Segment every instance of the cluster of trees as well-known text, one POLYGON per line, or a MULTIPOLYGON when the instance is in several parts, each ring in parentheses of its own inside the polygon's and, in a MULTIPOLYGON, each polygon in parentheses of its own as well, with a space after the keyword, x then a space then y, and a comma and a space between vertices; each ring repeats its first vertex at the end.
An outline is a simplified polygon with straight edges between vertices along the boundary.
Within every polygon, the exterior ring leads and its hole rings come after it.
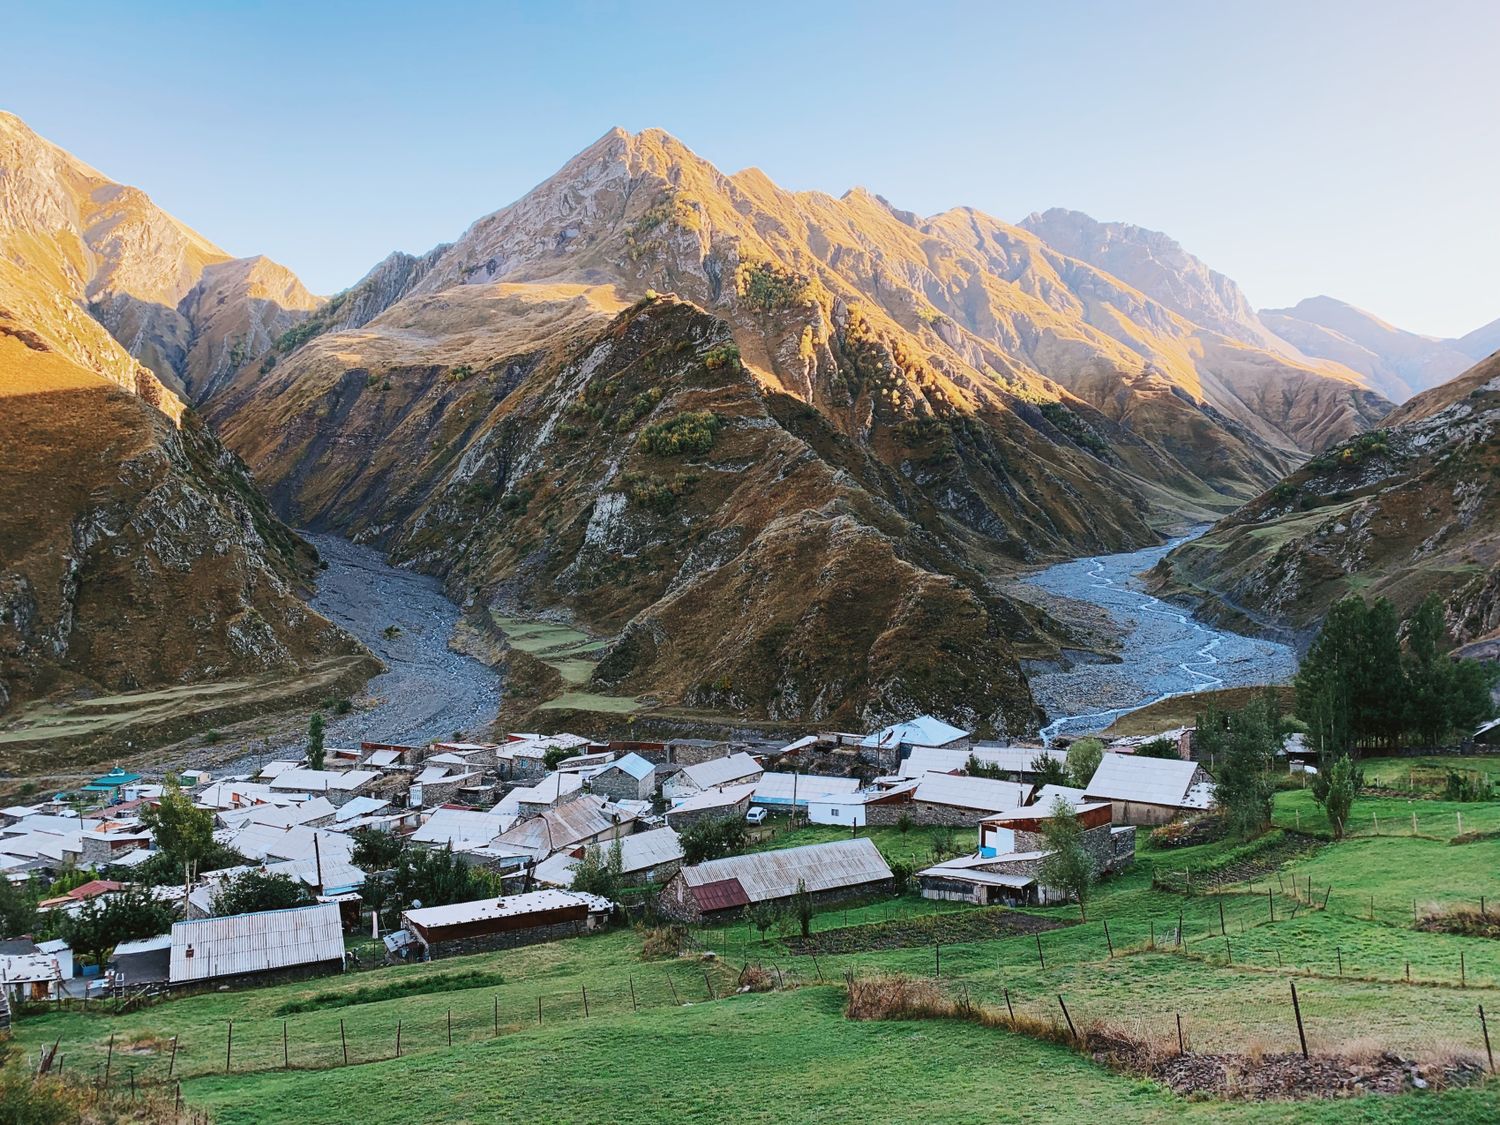
POLYGON ((1245 837, 1255 836, 1270 826, 1275 785, 1274 770, 1283 739, 1283 717, 1279 691, 1270 687, 1238 711, 1223 711, 1212 705, 1196 719, 1196 738, 1199 757, 1214 778, 1215 798, 1231 831, 1245 837))
POLYGON ((361 886, 360 893, 363 900, 385 918, 387 925, 395 925, 401 912, 409 908, 438 906, 499 896, 502 892, 500 878, 488 870, 471 866, 455 855, 450 846, 442 849, 411 848, 401 847, 392 868, 371 874, 361 886))
POLYGON ((1409 742, 1436 747, 1453 735, 1465 735, 1494 712, 1490 693, 1496 673, 1489 664, 1450 658, 1441 599, 1432 594, 1404 622, 1405 646, 1402 642, 1403 625, 1394 606, 1384 597, 1368 604, 1359 596, 1346 597, 1331 608, 1320 632, 1303 661, 1295 681, 1297 714, 1308 724, 1313 744, 1322 755, 1352 754, 1363 748, 1391 748, 1409 742))
POLYGON ((1100 765, 1105 750, 1104 743, 1099 738, 1090 736, 1078 739, 1071 743, 1066 752, 1065 761, 1059 761, 1052 754, 1038 753, 1032 761, 1030 768, 1035 777, 1035 784, 1039 786, 1054 785, 1085 789, 1100 765))

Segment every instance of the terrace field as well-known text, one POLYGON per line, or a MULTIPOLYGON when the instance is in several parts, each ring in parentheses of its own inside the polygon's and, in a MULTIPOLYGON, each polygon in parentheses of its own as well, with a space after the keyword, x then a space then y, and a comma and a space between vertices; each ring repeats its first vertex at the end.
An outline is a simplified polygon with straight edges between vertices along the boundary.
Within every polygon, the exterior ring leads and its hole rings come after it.
MULTIPOLYGON (((1060 1025, 1059 995, 1079 1025, 1101 1020, 1173 1046, 1178 1015, 1190 1049, 1274 1054, 1298 1049, 1289 987, 1295 982, 1311 1050, 1363 1054, 1388 1049, 1414 1059, 1485 1056, 1477 1005, 1500 1012, 1500 942, 1414 929, 1411 903, 1478 906, 1480 896, 1500 896, 1500 838, 1453 844, 1438 829, 1452 814, 1446 801, 1412 801, 1432 835, 1364 834, 1338 843, 1274 831, 1260 842, 1157 849, 1142 834, 1136 867, 1100 886, 1082 922, 1075 906, 1023 912, 1053 924, 1045 932, 949 941, 976 908, 902 895, 831 909, 816 916, 817 957, 795 953, 794 925, 762 935, 744 921, 695 931, 695 950, 673 960, 642 960, 642 934, 627 929, 525 949, 242 991, 191 996, 116 1016, 106 1009, 22 1014, 16 1033, 28 1051, 60 1039, 68 1070, 93 1075, 115 1035, 114 1080, 182 1078, 184 1097, 222 1122, 713 1121, 1092 1121, 1105 1113, 1118 1122, 1479 1122, 1500 1119, 1500 1085, 1323 1101, 1249 1103, 1185 1099, 1150 1081, 1116 1072, 1066 1047, 960 1020, 852 1022, 842 1016, 844 973, 928 976, 974 1004, 1060 1025), (782 987, 763 994, 734 994, 744 965, 760 961, 782 987), (228 1021, 234 1020, 229 1074, 224 1073, 228 1021), (1174 892, 1188 870, 1195 894, 1174 892), (906 946, 880 948, 898 929, 906 946)), ((876 829, 871 836, 891 855, 921 861, 931 833, 876 829)), ((1277 820, 1319 829, 1300 790, 1277 795, 1277 820)), ((810 827, 777 833, 768 846, 804 844, 845 830, 810 827)), ((1500 821, 1500 808, 1466 805, 1464 823, 1500 821)), ((1361 816, 1382 801, 1357 802, 1361 816)))

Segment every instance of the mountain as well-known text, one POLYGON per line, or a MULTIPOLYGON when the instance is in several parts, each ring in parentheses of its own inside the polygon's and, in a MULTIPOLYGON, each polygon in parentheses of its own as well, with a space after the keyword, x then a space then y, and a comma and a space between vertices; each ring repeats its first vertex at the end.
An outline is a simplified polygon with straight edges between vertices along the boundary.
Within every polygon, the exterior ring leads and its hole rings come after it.
POLYGON ((1500 642, 1500 354, 1486 359, 1461 376, 1413 398, 1389 416, 1386 426, 1321 454, 1197 539, 1178 547, 1160 563, 1152 578, 1158 590, 1196 598, 1220 618, 1311 633, 1332 601, 1351 593, 1389 597, 1405 612, 1433 591, 1444 597, 1451 637, 1460 644, 1500 642))
POLYGON ((1097 221, 1086 214, 1060 207, 1029 215, 1019 225, 1065 255, 1091 264, 1136 288, 1193 323, 1245 344, 1294 357, 1298 354, 1264 324, 1233 279, 1210 268, 1166 234, 1126 223, 1097 221))
POLYGON ((321 304, 286 268, 261 257, 236 259, 154 205, 144 192, 115 182, 32 132, 19 118, 0 111, 0 255, 9 266, 0 298, 12 309, 61 300, 104 326, 137 362, 127 367, 145 366, 174 396, 199 402, 242 365, 260 357, 274 341, 321 304))
POLYGON ((392 255, 214 392, 208 415, 290 521, 380 543, 396 561, 442 576, 483 629, 493 614, 565 620, 606 641, 589 689, 647 697, 664 707, 794 721, 870 722, 917 707, 1014 732, 1032 728, 1036 712, 1016 660, 1057 646, 1056 627, 991 591, 986 574, 1021 562, 1156 543, 1162 528, 1224 513, 1322 445, 1358 433, 1390 407, 1353 375, 1285 356, 1204 327, 1107 272, 1059 252, 1031 233, 965 208, 922 220, 859 188, 840 197, 784 191, 755 169, 726 176, 665 133, 611 131, 531 192, 424 256, 392 255), (850 651, 878 662, 862 673, 845 666, 850 651))
MULTIPOLYGON (((374 663, 353 640, 307 608, 299 595, 316 567, 316 554, 275 519, 240 460, 224 448, 172 386, 131 355, 88 310, 131 323, 157 346, 167 338, 148 329, 169 324, 173 294, 252 291, 258 266, 214 259, 213 247, 132 191, 118 188, 0 114, 0 413, 7 427, 0 449, 0 711, 55 693, 118 691, 247 676, 297 678, 315 667, 350 684, 369 675, 374 663)), ((214 315, 228 315, 229 299, 214 315)))
POLYGON ((1500 346, 1500 327, 1493 325, 1478 331, 1462 341, 1433 338, 1399 329, 1365 311, 1331 297, 1323 296, 1304 299, 1292 308, 1261 310, 1261 319, 1271 329, 1305 353, 1338 362, 1368 377, 1374 387, 1397 403, 1446 382, 1500 346), (1484 349, 1481 339, 1492 339, 1494 346, 1484 349))

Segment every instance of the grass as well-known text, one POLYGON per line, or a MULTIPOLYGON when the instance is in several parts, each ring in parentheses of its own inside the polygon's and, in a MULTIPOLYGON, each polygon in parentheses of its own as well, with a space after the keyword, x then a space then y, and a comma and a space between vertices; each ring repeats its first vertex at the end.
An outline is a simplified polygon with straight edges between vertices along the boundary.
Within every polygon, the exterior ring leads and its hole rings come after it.
POLYGON ((1471 756, 1433 755, 1419 757, 1366 759, 1360 763, 1367 786, 1401 790, 1424 796, 1442 796, 1447 772, 1478 772, 1500 782, 1500 756, 1471 756))
MULTIPOLYGON (((1154 734, 1166 729, 1193 725, 1197 717, 1212 703, 1222 711, 1240 710, 1262 694, 1263 687, 1238 687, 1174 696, 1120 716, 1101 736, 1111 738, 1154 734)), ((1292 691, 1291 687, 1282 687, 1283 705, 1290 708, 1292 691)))
MULTIPOLYGON (((817 985, 850 971, 932 977, 992 1008, 1009 1002, 1036 1027, 1060 1021, 1059 994, 1076 1020, 1110 1019, 1156 1039, 1174 1034, 1178 1014, 1196 1048, 1244 1052, 1296 1050, 1289 984, 1296 982, 1313 1048, 1393 1049, 1417 1057, 1483 1052, 1475 1005, 1500 1011, 1500 944, 1484 938, 1419 932, 1395 906, 1413 887, 1454 899, 1482 892, 1500 866, 1500 842, 1454 845, 1439 839, 1365 835, 1291 857, 1268 875, 1216 894, 1181 895, 1153 888, 1153 867, 1206 869, 1245 850, 1233 841, 1155 852, 1143 834, 1136 867, 1099 885, 1081 924, 1076 906, 1027 911, 1068 925, 1037 935, 991 936, 965 923, 977 914, 963 904, 885 897, 819 913, 815 932, 843 931, 815 958, 797 954, 773 932, 764 940, 742 921, 696 934, 718 956, 643 962, 638 935, 625 930, 517 950, 246 991, 188 997, 122 1016, 67 1011, 21 1017, 17 1034, 28 1051, 60 1037, 68 1067, 90 1073, 116 1034, 115 1072, 161 1077, 174 1034, 188 1098, 224 1121, 638 1121, 866 1121, 1083 1120, 1108 1112, 1121 1121, 1486 1122, 1500 1117, 1500 1087, 1325 1103, 1223 1103, 1180 1100, 1152 1084, 1117 1075, 1066 1049, 1000 1030, 946 1021, 850 1023, 842 1016, 842 988, 817 985), (758 961, 801 989, 725 998, 745 961, 758 961), (905 918, 912 945, 884 950, 863 939, 889 928, 864 925, 905 918), (233 1074, 222 1075, 227 1020, 235 1020, 233 1074), (284 1009, 293 1070, 280 1070, 284 1009), (1378 896, 1375 920, 1360 915, 1360 897, 1378 896), (394 1059, 396 1020, 402 1021, 403 1058, 394 1059), (343 1069, 340 1020, 353 1064, 343 1069)), ((876 845, 917 856, 926 832, 871 829, 876 845)), ((780 833, 768 847, 845 837, 847 830, 810 826, 780 833)), ((1300 808, 1300 791, 1277 795, 1277 819, 1300 808)))
POLYGON ((554 697, 538 703, 540 710, 573 710, 611 714, 630 714, 640 709, 641 703, 633 697, 609 695, 581 690, 591 679, 600 654, 608 645, 607 641, 592 638, 577 629, 555 622, 528 620, 496 615, 494 621, 504 634, 508 645, 537 659, 557 671, 566 690, 554 697))

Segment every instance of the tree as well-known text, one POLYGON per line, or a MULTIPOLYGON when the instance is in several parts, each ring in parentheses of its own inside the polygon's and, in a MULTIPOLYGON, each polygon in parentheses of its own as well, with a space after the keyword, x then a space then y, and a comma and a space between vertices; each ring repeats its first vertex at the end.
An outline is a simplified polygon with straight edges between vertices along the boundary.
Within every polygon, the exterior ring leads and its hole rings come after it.
POLYGON ((130 888, 116 893, 88 898, 72 915, 65 917, 59 926, 59 935, 72 947, 102 967, 110 950, 122 942, 157 936, 170 930, 175 914, 173 907, 140 888, 130 888))
POLYGON ((307 759, 309 768, 316 770, 324 769, 326 758, 324 739, 324 720, 321 712, 314 712, 309 721, 307 741, 307 759))
POLYGON ((557 769, 560 763, 572 755, 568 749, 556 746, 549 746, 543 754, 543 766, 549 772, 557 769))
POLYGON ((1038 870, 1037 878, 1041 884, 1065 891, 1079 902, 1081 920, 1086 920, 1086 902, 1097 876, 1093 861, 1083 844, 1083 827, 1072 807, 1063 797, 1057 797, 1042 828, 1048 854, 1044 858, 1038 870))
POLYGON ((1066 767, 1071 787, 1086 788, 1100 765, 1104 752, 1104 746, 1100 739, 1092 737, 1077 739, 1068 748, 1066 754, 1066 767))
POLYGON ((1348 755, 1344 754, 1325 768, 1320 769, 1312 788, 1314 798, 1323 808, 1332 827, 1335 839, 1342 839, 1347 829, 1350 811, 1363 777, 1348 755))
POLYGON ((36 904, 38 888, 33 879, 20 886, 0 877, 0 937, 11 938, 32 934, 36 928, 37 918, 36 904))
POLYGON ((419 902, 425 907, 471 901, 498 895, 500 890, 498 877, 481 868, 469 866, 454 854, 450 845, 441 849, 407 848, 401 855, 390 882, 389 904, 397 911, 404 910, 419 902))
POLYGON ((1139 758, 1180 759, 1181 755, 1176 740, 1164 737, 1151 740, 1138 746, 1135 751, 1135 756, 1139 758))
POLYGON ((1215 799, 1223 810, 1229 827, 1246 838, 1259 834, 1270 825, 1274 787, 1271 771, 1281 742, 1279 707, 1274 692, 1268 691, 1239 711, 1221 714, 1212 709, 1199 719, 1198 734, 1201 756, 1213 761, 1215 799))
POLYGON ((1006 773, 998 764, 980 761, 972 752, 966 762, 966 773, 970 776, 998 780, 1006 780, 1006 773))
POLYGON ((214 900, 214 912, 219 915, 233 915, 262 911, 287 909, 309 904, 313 899, 302 884, 285 874, 252 869, 223 882, 214 900))
POLYGON ((166 857, 165 864, 180 878, 185 868, 198 869, 205 858, 214 854, 220 848, 213 839, 214 821, 211 810, 197 808, 173 778, 169 777, 157 804, 144 806, 139 814, 142 824, 151 832, 158 851, 166 857))
POLYGON ((900 834, 905 835, 909 833, 914 823, 908 812, 903 811, 897 818, 895 826, 900 834))
POLYGON ((739 817, 730 817, 696 820, 679 833, 684 855, 683 863, 693 865, 739 852, 744 847, 744 823, 739 817))
POLYGON ((807 888, 805 880, 799 879, 796 892, 793 899, 792 910, 798 922, 802 938, 810 937, 811 924, 815 911, 813 899, 807 888))
POLYGON ((405 848, 406 840, 394 833, 371 827, 362 827, 350 833, 353 844, 351 851, 351 864, 362 869, 375 872, 386 871, 395 867, 405 848))
POLYGON ((1054 755, 1044 751, 1038 753, 1031 762, 1030 769, 1036 778, 1036 785, 1041 786, 1053 785, 1064 786, 1068 784, 1068 774, 1065 765, 1054 755))
POLYGON ((618 898, 623 885, 622 868, 622 843, 616 838, 606 852, 596 843, 588 846, 573 869, 572 890, 612 899, 618 898))
POLYGON ((759 902, 754 904, 749 908, 748 917, 759 933, 763 944, 766 939, 765 934, 779 922, 781 912, 774 904, 767 902, 759 902))

